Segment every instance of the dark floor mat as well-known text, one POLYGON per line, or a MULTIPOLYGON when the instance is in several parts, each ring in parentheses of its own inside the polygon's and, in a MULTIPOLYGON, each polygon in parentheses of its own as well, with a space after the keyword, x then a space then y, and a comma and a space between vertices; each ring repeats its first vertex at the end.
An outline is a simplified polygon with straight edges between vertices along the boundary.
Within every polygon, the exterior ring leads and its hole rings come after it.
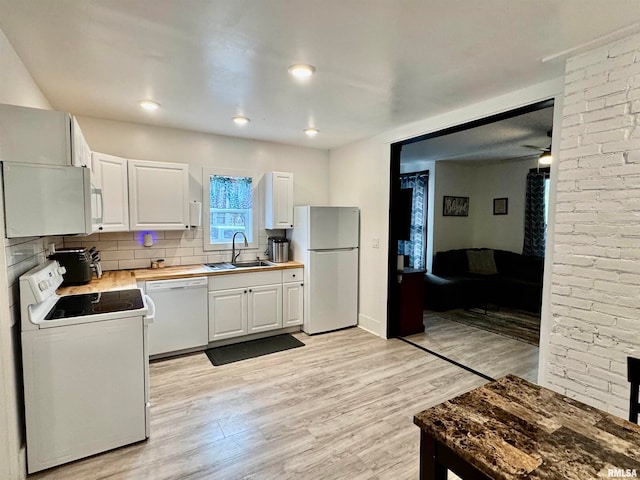
POLYGON ((218 366, 286 350, 304 346, 305 344, 289 334, 285 334, 229 345, 207 349, 205 352, 211 362, 214 366, 218 366))

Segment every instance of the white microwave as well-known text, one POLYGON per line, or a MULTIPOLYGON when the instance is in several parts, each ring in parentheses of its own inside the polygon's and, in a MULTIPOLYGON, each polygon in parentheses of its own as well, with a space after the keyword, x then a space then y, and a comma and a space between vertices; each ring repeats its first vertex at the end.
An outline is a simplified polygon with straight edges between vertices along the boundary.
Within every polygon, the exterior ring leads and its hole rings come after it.
POLYGON ((102 202, 101 191, 92 186, 89 168, 55 165, 3 162, 2 166, 4 193, 6 237, 11 238, 39 236, 82 234, 87 235, 97 231, 102 221, 102 202))

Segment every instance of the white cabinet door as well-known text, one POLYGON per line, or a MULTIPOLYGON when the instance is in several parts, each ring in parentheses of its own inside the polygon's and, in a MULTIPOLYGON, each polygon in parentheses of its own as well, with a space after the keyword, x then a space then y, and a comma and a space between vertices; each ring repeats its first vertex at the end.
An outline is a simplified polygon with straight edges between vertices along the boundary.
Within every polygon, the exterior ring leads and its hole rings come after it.
POLYGON ((293 173, 283 172, 267 172, 265 175, 265 190, 266 194, 265 205, 265 227, 268 229, 284 229, 293 228, 293 173))
POLYGON ((20 162, 50 165, 71 166, 71 152, 72 148, 71 127, 71 118, 69 113, 3 104, 0 104, 0 162, 20 162))
POLYGON ((178 230, 188 228, 189 212, 189 173, 187 164, 133 160, 128 160, 129 199, 130 213, 130 230, 178 230))
POLYGON ((295 326, 303 324, 303 283, 299 282, 283 283, 283 327, 295 326))
POLYGON ((126 159, 105 154, 94 152, 92 155, 92 168, 94 175, 94 183, 97 188, 101 189, 102 193, 102 205, 103 209, 102 222, 98 229, 103 232, 116 232, 129 230, 129 214, 127 161, 126 159))
POLYGON ((268 285, 253 287, 249 287, 248 333, 253 333, 282 328, 282 284, 276 285, 268 285))
POLYGON ((212 341, 244 335, 248 334, 247 325, 248 288, 232 289, 209 292, 209 341, 212 341))
POLYGON ((75 117, 73 117, 72 130, 73 141, 72 144, 72 162, 73 166, 91 168, 91 151, 85 138, 75 117))

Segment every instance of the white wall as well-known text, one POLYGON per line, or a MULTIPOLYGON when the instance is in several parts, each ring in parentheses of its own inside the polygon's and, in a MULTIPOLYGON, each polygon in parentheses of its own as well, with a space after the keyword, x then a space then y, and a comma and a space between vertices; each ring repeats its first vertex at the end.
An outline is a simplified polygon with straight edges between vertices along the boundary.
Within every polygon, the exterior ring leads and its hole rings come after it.
POLYGON ((537 167, 537 156, 533 158, 496 164, 485 165, 476 169, 474 192, 472 197, 473 215, 473 247, 484 247, 521 253, 524 239, 524 223, 526 188, 526 179, 530 169, 537 167), (493 198, 508 198, 508 215, 493 215, 493 198))
MULTIPOLYGON (((330 201, 332 205, 351 205, 360 207, 359 292, 359 326, 382 337, 386 331, 386 301, 387 267, 389 243, 388 238, 390 173, 389 164, 390 147, 373 141, 364 141, 341 148, 331 152, 330 169, 330 201), (374 239, 379 239, 379 249, 373 246, 374 239)), ((395 244, 394 252, 398 250, 395 244)))
POLYGON ((506 250, 518 253, 522 251, 524 235, 524 211, 526 191, 526 178, 529 171, 537 166, 537 155, 531 158, 506 161, 496 163, 464 164, 445 161, 432 162, 420 162, 419 166, 401 168, 402 172, 428 169, 430 173, 429 208, 428 217, 427 270, 431 270, 432 257, 435 252, 459 248, 478 248, 482 247, 506 250), (470 217, 442 217, 443 196, 470 196, 470 217), (493 198, 508 198, 508 215, 493 215, 493 198), (428 163, 429 167, 423 168, 428 163))
MULTIPOLYGON (((489 116, 550 98, 561 93, 563 86, 562 78, 529 87, 434 117, 397 128, 383 134, 330 151, 330 199, 332 204, 353 204, 359 206, 361 210, 360 289, 359 305, 361 325, 379 335, 386 338, 387 271, 389 192, 390 144, 396 142, 489 116), (373 248, 371 242, 373 237, 380 238, 380 249, 373 248)), ((543 322, 547 321, 543 312, 543 322)))
POLYGON ((434 220, 432 240, 433 252, 437 252, 451 249, 466 248, 473 246, 474 223, 473 219, 479 209, 478 205, 474 196, 476 167, 469 166, 454 162, 440 161, 437 164, 435 179, 435 197, 433 206, 434 220), (443 216, 443 196, 450 196, 469 197, 469 216, 443 216))
MULTIPOLYGON (((29 243, 30 239, 9 244, 3 237, 0 252, 0 478, 5 479, 25 478, 26 470, 22 434, 20 396, 19 392, 21 381, 16 366, 17 345, 20 327, 15 317, 17 287, 16 280, 18 276, 32 266, 42 252, 42 242, 29 243)), ((0 103, 4 103, 41 108, 52 108, 38 87, 2 31, 0 31, 0 103)), ((0 225, 4 226, 4 210, 2 206, 2 192, 0 187, 0 225)))
MULTIPOLYGON (((266 171, 285 171, 294 173, 294 205, 317 204, 327 204, 329 200, 329 151, 182 130, 84 117, 78 117, 79 123, 92 151, 110 154, 126 158, 187 163, 190 169, 190 199, 202 201, 202 167, 216 167, 260 172, 260 179, 266 171)), ((107 270, 149 267, 151 259, 163 258, 167 266, 231 260, 228 250, 214 251, 204 251, 203 227, 194 230, 169 232, 156 232, 156 244, 150 248, 143 247, 138 240, 139 234, 131 232, 94 234, 88 237, 65 237, 65 246, 95 246, 101 251, 103 268, 107 270)), ((268 232, 264 230, 264 215, 259 213, 260 223, 257 227, 259 246, 254 249, 247 249, 240 259, 254 259, 258 255, 262 258, 266 249, 268 232)), ((260 180, 257 197, 262 200, 264 186, 260 180)))
POLYGON ((547 366, 541 379, 545 384, 566 395, 623 417, 628 414, 629 385, 626 378, 626 356, 640 356, 640 342, 638 312, 640 308, 640 226, 640 82, 640 33, 569 59, 566 65, 561 142, 559 152, 551 297, 553 321, 548 335, 550 342, 540 362, 547 366))

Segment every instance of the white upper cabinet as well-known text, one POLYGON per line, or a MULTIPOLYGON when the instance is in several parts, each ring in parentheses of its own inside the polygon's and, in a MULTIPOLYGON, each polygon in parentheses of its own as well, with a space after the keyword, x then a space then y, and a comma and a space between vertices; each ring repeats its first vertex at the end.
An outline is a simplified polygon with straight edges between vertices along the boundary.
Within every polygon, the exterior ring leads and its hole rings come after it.
POLYGON ((130 219, 130 230, 178 230, 188 228, 189 218, 189 173, 187 164, 133 160, 128 160, 129 209, 130 219))
POLYGON ((265 175, 265 228, 270 229, 284 229, 293 228, 293 173, 283 172, 267 172, 265 175))
POLYGON ((68 113, 55 111, 0 104, 0 161, 7 162, 44 164, 50 165, 71 166, 71 118, 68 113))
POLYGON ((95 187, 101 190, 102 196, 102 221, 97 229, 102 232, 117 232, 129 230, 129 212, 127 160, 116 156, 93 152, 91 163, 93 174, 93 182, 95 187))
POLYGON ((72 118, 72 162, 73 166, 91 168, 91 151, 87 142, 75 117, 72 118))
POLYGON ((90 167, 91 157, 91 151, 83 135, 77 120, 68 113, 56 111, 9 105, 0 104, 0 161, 11 162, 83 167, 90 167))

